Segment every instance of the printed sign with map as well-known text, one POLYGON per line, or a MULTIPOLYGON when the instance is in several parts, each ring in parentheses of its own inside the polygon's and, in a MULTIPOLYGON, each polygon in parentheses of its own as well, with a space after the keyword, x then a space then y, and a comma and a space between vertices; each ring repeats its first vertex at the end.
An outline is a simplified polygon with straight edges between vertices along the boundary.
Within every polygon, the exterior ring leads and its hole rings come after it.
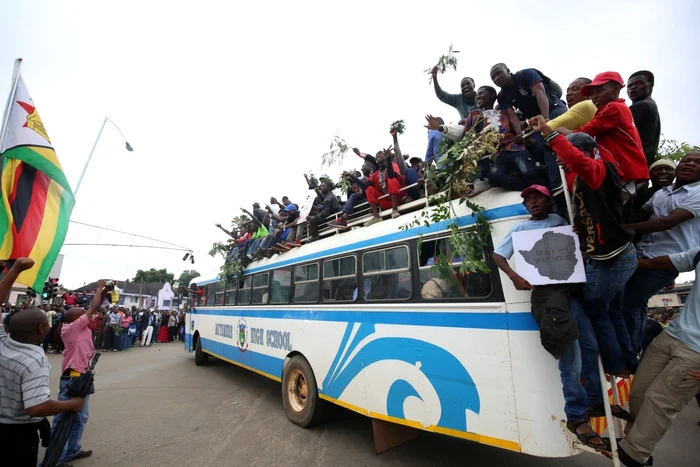
POLYGON ((586 282, 585 269, 578 238, 571 226, 564 226, 544 229, 516 232, 512 234, 516 272, 533 285, 539 285, 586 282))

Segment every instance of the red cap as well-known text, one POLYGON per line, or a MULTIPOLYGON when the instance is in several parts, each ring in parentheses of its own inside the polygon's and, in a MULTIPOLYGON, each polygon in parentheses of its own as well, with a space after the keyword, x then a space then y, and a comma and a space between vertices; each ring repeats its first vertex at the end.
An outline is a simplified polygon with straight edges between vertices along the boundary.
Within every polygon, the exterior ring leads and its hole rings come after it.
POLYGON ((525 189, 521 192, 521 197, 525 199, 527 195, 533 192, 537 192, 546 196, 546 197, 550 197, 551 196, 549 191, 545 186, 535 184, 525 189))
POLYGON ((616 72, 608 71, 609 72, 604 72, 597 75, 595 77, 591 83, 581 88, 581 94, 584 96, 588 96, 590 93, 592 87, 600 86, 612 81, 619 84, 622 87, 626 86, 620 74, 616 72))

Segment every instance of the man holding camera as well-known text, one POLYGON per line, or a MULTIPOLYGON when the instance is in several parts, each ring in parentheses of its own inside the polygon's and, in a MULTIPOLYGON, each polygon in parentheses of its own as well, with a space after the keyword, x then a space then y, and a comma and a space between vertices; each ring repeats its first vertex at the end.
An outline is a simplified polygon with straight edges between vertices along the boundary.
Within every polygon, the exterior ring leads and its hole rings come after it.
MULTIPOLYGON (((65 348, 63 355, 58 401, 70 400, 68 393, 68 387, 72 381, 88 371, 92 359, 95 354, 91 330, 89 326, 92 319, 96 319, 100 310, 100 306, 108 291, 105 280, 99 280, 96 293, 87 312, 81 308, 72 308, 65 313, 61 333, 65 348)), ((58 463, 64 463, 70 460, 88 457, 93 454, 91 450, 82 450, 80 443, 89 414, 88 408, 89 396, 85 396, 83 407, 74 419, 69 437, 58 463)), ((63 414, 54 416, 52 427, 52 433, 56 428, 63 414)))

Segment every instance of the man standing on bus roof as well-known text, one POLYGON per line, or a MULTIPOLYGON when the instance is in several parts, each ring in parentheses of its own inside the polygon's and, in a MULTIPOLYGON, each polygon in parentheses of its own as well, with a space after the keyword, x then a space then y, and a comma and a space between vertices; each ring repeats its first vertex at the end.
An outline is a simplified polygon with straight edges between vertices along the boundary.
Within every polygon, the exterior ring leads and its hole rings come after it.
POLYGON ((470 112, 477 109, 476 100, 475 84, 473 79, 469 77, 465 77, 460 81, 461 94, 450 94, 441 89, 437 77, 438 71, 437 66, 432 69, 431 73, 434 86, 435 93, 439 100, 446 104, 456 108, 459 113, 461 118, 466 118, 470 112))
POLYGON ((619 445, 620 460, 628 467, 640 467, 646 465, 657 443, 663 438, 675 417, 692 399, 700 390, 700 283, 697 279, 700 271, 700 247, 696 245, 686 251, 680 253, 639 260, 639 269, 671 271, 675 273, 695 271, 696 279, 683 307, 679 314, 664 331, 654 339, 645 352, 633 381, 630 396, 630 410, 635 417, 634 422, 627 425, 625 437, 619 445))
POLYGON ((654 85, 654 74, 649 71, 644 70, 633 73, 628 79, 628 85, 627 92, 628 96, 632 102, 630 109, 641 140, 644 153, 648 164, 651 165, 655 160, 660 141, 661 127, 659 112, 656 102, 651 97, 654 85))
MULTIPOLYGON (((524 69, 512 74, 505 64, 500 63, 493 66, 490 71, 491 80, 500 88, 497 99, 500 109, 507 113, 512 128, 516 135, 520 134, 522 130, 519 118, 515 112, 515 108, 519 109, 526 118, 532 118, 538 115, 542 115, 546 121, 559 116, 567 111, 567 107, 561 99, 562 91, 559 85, 534 68, 524 69)), ((557 163, 552 151, 548 149, 542 135, 536 134, 532 136, 536 143, 535 147, 531 151, 536 161, 544 161, 549 182, 549 188, 556 197, 560 188, 561 182, 557 163)))
MULTIPOLYGON (((532 299, 532 313, 539 325, 543 343, 556 343, 546 348, 558 361, 565 403, 565 411, 567 419, 567 427, 584 444, 597 450, 609 450, 610 448, 602 438, 593 431, 587 420, 587 415, 603 412, 603 406, 598 369, 598 348, 592 325, 583 311, 582 304, 574 295, 576 285, 560 284, 534 287, 511 268, 507 261, 513 254, 512 233, 567 225, 566 221, 556 214, 550 213, 552 199, 546 187, 539 185, 532 185, 521 192, 523 203, 530 214, 530 218, 515 225, 496 249, 493 254, 494 263, 509 277, 517 290, 533 290, 532 299), (555 308, 558 315, 574 319, 559 320, 563 325, 556 326, 548 325, 541 321, 543 306, 549 307, 549 313, 555 308), (586 382, 585 387, 581 382, 581 375, 586 382)), ((617 407, 618 415, 625 411, 617 407)))

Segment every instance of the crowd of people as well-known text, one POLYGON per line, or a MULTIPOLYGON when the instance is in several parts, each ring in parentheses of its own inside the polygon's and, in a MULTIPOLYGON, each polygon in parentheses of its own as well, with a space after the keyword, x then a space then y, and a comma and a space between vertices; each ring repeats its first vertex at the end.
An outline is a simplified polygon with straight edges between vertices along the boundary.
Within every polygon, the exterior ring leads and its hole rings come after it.
MULTIPOLYGON (((580 238, 586 273, 586 283, 581 287, 574 284, 533 286, 510 267, 508 260, 513 255, 512 232, 549 228, 569 224, 564 218, 553 212, 554 200, 548 187, 532 184, 520 193, 531 218, 516 225, 494 252, 493 261, 510 279, 517 290, 531 290, 532 313, 539 325, 543 345, 558 361, 566 404, 567 426, 583 444, 598 450, 611 450, 610 443, 592 430, 587 418, 603 415, 603 397, 598 370, 598 355, 607 374, 623 378, 634 376, 630 398, 630 413, 619 406, 612 406, 612 414, 629 422, 619 447, 620 459, 628 467, 646 465, 655 446, 665 433, 675 416, 700 390, 700 306, 696 282, 683 309, 676 318, 654 337, 647 332, 647 303, 651 297, 674 282, 680 271, 697 271, 700 259, 700 153, 687 153, 676 165, 670 160, 651 161, 652 186, 638 193, 630 190, 624 179, 625 166, 602 156, 602 137, 594 138, 586 132, 570 132, 538 115, 529 120, 530 128, 540 133, 563 166, 573 201, 574 227, 580 238)), ((597 96, 607 93, 612 99, 623 84, 609 71, 581 88, 582 94, 597 96)), ((589 125, 595 127, 598 116, 606 109, 599 99, 594 99, 598 111, 589 125)), ((613 138, 627 139, 629 135, 616 129, 613 138)), ((616 145, 608 143, 612 157, 616 156, 616 145)), ((631 125, 632 139, 638 139, 636 127, 631 125)), ((618 106, 617 112, 632 112, 625 106, 618 106)))
MULTIPOLYGON (((460 118, 457 125, 445 124, 443 118, 427 116, 428 141, 425 159, 402 154, 399 143, 399 133, 391 128, 392 145, 371 156, 354 147, 353 152, 363 160, 360 170, 344 172, 340 176, 350 187, 345 201, 339 195, 336 183, 325 173, 318 180, 305 175, 309 189, 315 190, 316 197, 304 219, 300 218, 299 206, 284 196, 280 204, 273 196, 264 210, 259 203, 254 203, 252 212, 241 209, 252 219, 239 230, 229 231, 216 224, 231 237, 230 257, 236 254, 245 262, 283 252, 299 246, 308 237, 309 243, 319 239, 319 226, 325 223, 341 232, 347 230, 348 221, 357 205, 368 203, 370 216, 364 225, 371 225, 381 221, 382 210, 392 217, 399 217, 399 206, 425 196, 426 168, 432 164, 438 165, 446 146, 442 140, 460 141, 467 132, 498 131, 502 137, 498 150, 481 158, 468 186, 467 196, 474 196, 493 187, 519 191, 534 184, 545 186, 558 201, 559 210, 563 211, 562 183, 556 155, 541 133, 532 129, 528 121, 539 115, 559 134, 566 135, 572 132, 586 133, 597 140, 597 156, 614 165, 626 196, 641 206, 659 186, 648 188, 649 168, 655 161, 659 144, 661 127, 658 109, 653 99, 654 75, 648 71, 633 72, 628 81, 628 96, 633 103, 629 108, 619 94, 625 82, 617 72, 600 73, 594 80, 580 77, 573 80, 564 92, 558 84, 539 70, 531 68, 512 73, 504 63, 491 67, 490 76, 496 88, 488 85, 477 87, 472 77, 462 78, 460 94, 448 94, 439 85, 437 67, 431 71, 437 98, 456 109, 460 118)), ((441 190, 439 179, 426 186, 431 193, 441 190)), ((666 161, 660 166, 668 169, 672 162, 666 161)))

